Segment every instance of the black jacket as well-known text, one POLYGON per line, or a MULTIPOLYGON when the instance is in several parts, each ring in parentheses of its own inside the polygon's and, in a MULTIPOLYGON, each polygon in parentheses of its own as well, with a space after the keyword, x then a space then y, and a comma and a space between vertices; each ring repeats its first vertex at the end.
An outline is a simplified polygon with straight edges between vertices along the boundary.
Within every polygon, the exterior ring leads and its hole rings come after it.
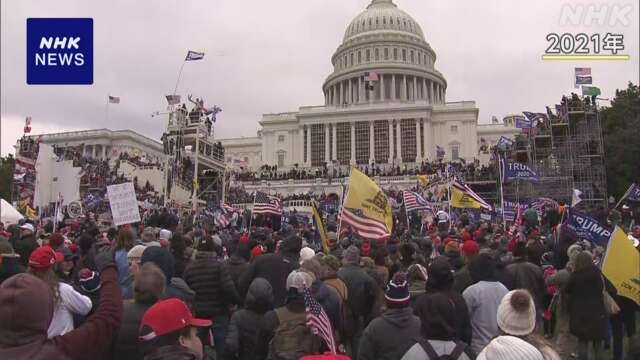
POLYGON ((464 298, 458 293, 452 290, 446 290, 436 291, 427 289, 427 292, 419 297, 413 305, 414 314, 419 317, 422 323, 422 334, 426 339, 448 341, 446 340, 462 341, 467 344, 471 344, 471 336, 472 332, 468 309, 464 298))
POLYGON ((223 263, 215 258, 215 254, 210 252, 198 252, 195 259, 185 270, 183 278, 187 284, 195 293, 194 306, 195 304, 195 311, 198 317, 211 318, 216 315, 227 314, 229 305, 236 304, 242 304, 232 280, 223 263))
POLYGON ((299 267, 299 263, 293 259, 277 254, 267 254, 257 257, 240 278, 240 284, 241 294, 246 294, 250 284, 256 278, 260 277, 265 279, 272 285, 274 296, 274 306, 279 307, 284 305, 287 296, 286 279, 291 272, 299 267))
POLYGON ((368 317, 373 313, 373 306, 377 293, 377 285, 374 279, 367 274, 360 267, 353 265, 347 265, 338 270, 338 278, 344 282, 348 290, 349 297, 347 303, 356 319, 361 318, 365 319, 365 324, 369 321, 368 317))
POLYGON ((114 342, 113 359, 131 360, 138 359, 142 360, 144 355, 141 348, 141 345, 138 339, 139 335, 139 329, 142 318, 147 309, 153 305, 152 303, 148 304, 144 304, 129 302, 124 302, 123 309, 122 321, 114 342))
POLYGON ((229 259, 225 261, 225 265, 232 279, 237 290, 240 292, 240 279, 243 273, 249 268, 249 264, 242 256, 232 255, 229 259))
POLYGON ((265 280, 261 278, 257 278, 252 283, 247 294, 245 302, 245 308, 234 313, 230 321, 225 342, 225 350, 228 359, 249 360, 256 360, 265 359, 268 352, 268 348, 265 340, 266 334, 261 330, 265 327, 264 320, 265 312, 271 310, 273 299, 272 289, 270 284, 265 280))
POLYGON ((522 289, 528 290, 533 297, 538 311, 543 310, 543 301, 546 294, 543 272, 540 267, 530 262, 525 261, 522 259, 518 259, 506 267, 505 271, 508 281, 508 286, 509 290, 522 289))
POLYGON ((570 332, 579 339, 586 340, 604 340, 607 335, 608 316, 605 311, 603 295, 603 281, 601 271, 594 266, 587 269, 572 273, 566 288, 567 293, 569 298, 568 303, 570 323, 570 332))
POLYGON ((197 355, 193 351, 188 348, 178 345, 171 345, 167 346, 161 347, 155 350, 145 357, 145 360, 197 360, 197 355))
POLYGON ((35 235, 28 235, 23 237, 16 241, 14 248, 15 252, 20 256, 20 261, 23 266, 27 267, 28 265, 29 258, 32 252, 39 247, 38 243, 37 243, 35 235))
POLYGON ((0 284, 5 280, 16 274, 25 272, 26 270, 25 266, 22 263, 20 258, 16 257, 4 257, 0 266, 0 284))
POLYGON ((420 331, 421 323, 419 318, 414 316, 410 307, 394 309, 388 310, 382 315, 372 321, 366 328, 363 333, 358 351, 358 360, 378 359, 383 360, 396 360, 402 357, 410 347, 415 344, 420 335, 420 331))

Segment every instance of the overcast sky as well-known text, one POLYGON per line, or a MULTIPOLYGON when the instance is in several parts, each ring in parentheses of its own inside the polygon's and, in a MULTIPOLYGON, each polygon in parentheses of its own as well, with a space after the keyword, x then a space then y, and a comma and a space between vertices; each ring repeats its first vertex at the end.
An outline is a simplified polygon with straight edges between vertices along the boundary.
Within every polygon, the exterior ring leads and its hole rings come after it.
MULTIPOLYGON (((21 134, 25 116, 32 116, 34 134, 95 128, 132 129, 154 138, 160 138, 165 121, 149 114, 166 108, 164 96, 173 90, 181 63, 189 49, 205 51, 204 61, 186 63, 178 92, 204 98, 208 106, 216 104, 224 108, 215 129, 217 137, 255 136, 262 113, 295 111, 298 107, 323 104, 322 83, 332 70, 330 57, 339 45, 349 22, 369 4, 370 0, 200 0, 129 1, 125 0, 1 0, 1 153, 13 152, 12 146, 21 134), (94 21, 94 86, 26 86, 26 21, 27 17, 92 17, 94 21), (108 94, 121 97, 121 104, 110 106, 108 124, 105 111, 108 94)), ((602 98, 613 97, 616 88, 625 88, 628 81, 639 82, 638 0, 603 1, 513 0, 394 0, 397 5, 412 16, 421 25, 427 41, 437 53, 436 67, 448 80, 447 101, 475 100, 480 110, 479 122, 489 122, 493 114, 499 117, 524 110, 544 111, 544 107, 555 103, 562 94, 573 90, 572 76, 574 66, 591 66, 595 83, 603 90, 602 98), (622 33, 630 61, 604 62, 554 62, 540 60, 547 46, 546 35, 551 32, 622 33), (568 3, 590 5, 616 4, 622 9, 630 6, 626 25, 565 25, 560 22, 561 9, 568 3)))

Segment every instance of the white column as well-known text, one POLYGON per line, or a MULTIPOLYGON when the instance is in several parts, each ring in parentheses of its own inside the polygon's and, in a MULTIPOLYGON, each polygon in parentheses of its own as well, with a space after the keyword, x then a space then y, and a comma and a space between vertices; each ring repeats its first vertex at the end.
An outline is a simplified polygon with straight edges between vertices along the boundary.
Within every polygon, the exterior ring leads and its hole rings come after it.
POLYGON ((391 77, 391 100, 396 100, 396 89, 395 74, 392 74, 391 77))
POLYGON ((422 99, 427 100, 427 95, 426 78, 422 78, 422 99))
POLYGON ((362 81, 362 77, 360 75, 358 78, 358 103, 362 103, 363 101, 362 81))
POLYGON ((370 154, 369 159, 369 164, 370 164, 374 161, 375 157, 375 146, 374 125, 374 121, 370 121, 369 138, 369 150, 370 154))
POLYGON ((416 126, 416 160, 414 160, 418 163, 421 162, 422 158, 421 153, 421 147, 420 126, 420 118, 416 118, 415 120, 416 126))
POLYGON ((389 135, 388 133, 389 141, 389 161, 388 159, 389 164, 392 164, 393 162, 393 120, 391 119, 388 120, 389 128, 389 135))
POLYGON ((350 161, 351 165, 355 165, 356 163, 355 141, 355 123, 351 122, 353 123, 350 123, 351 127, 351 148, 350 146, 351 154, 351 159, 350 161))
POLYGON ((306 162, 307 166, 311 166, 311 125, 307 125, 307 157, 306 162))
POLYGON ((433 80, 430 80, 430 86, 429 101, 432 105, 433 104, 435 103, 434 88, 434 84, 433 80))
MULTIPOLYGON (((299 143, 299 160, 295 162, 301 165, 299 166, 304 166, 305 162, 304 155, 304 126, 301 126, 298 131, 299 131, 299 137, 298 135, 299 143)), ((264 140, 261 142, 263 143, 262 152, 263 164, 266 164, 266 145, 264 140)))
POLYGON ((415 75, 413 78, 413 99, 411 100, 417 100, 417 93, 418 95, 417 86, 417 78, 415 75))
POLYGON ((401 119, 396 120, 396 148, 398 161, 401 162, 403 161, 402 157, 401 148, 402 150, 401 137, 401 119))
POLYGON ((344 103, 344 85, 343 87, 344 82, 342 81, 340 81, 340 85, 339 89, 340 89, 339 104, 341 107, 344 103))
POLYGON ((349 104, 353 104, 353 96, 352 83, 352 79, 348 79, 348 90, 349 94, 347 97, 347 101, 349 104))
POLYGON ((330 134, 329 123, 326 123, 325 126, 325 162, 329 163, 330 161, 330 145, 329 140, 330 134))
POLYGON ((91 156, 94 160, 97 156, 96 145, 94 145, 96 144, 92 145, 92 156, 91 156))
POLYGON ((337 160, 337 123, 333 123, 332 126, 332 160, 337 160))
POLYGON ((433 130, 432 129, 432 124, 430 120, 430 119, 425 118, 423 123, 424 137, 425 159, 428 160, 432 160, 436 158, 432 156, 433 152, 432 134, 433 130))
POLYGON ((400 96, 401 97, 401 101, 407 101, 407 88, 406 75, 402 75, 402 86, 400 96))
POLYGON ((441 93, 442 93, 441 95, 442 103, 445 103, 446 101, 445 96, 445 92, 446 94, 444 86, 442 87, 441 88, 441 93))
POLYGON ((107 149, 106 145, 103 144, 102 147, 102 159, 107 159, 107 149))
POLYGON ((384 74, 380 74, 380 100, 383 101, 385 100, 385 93, 384 78, 384 74))

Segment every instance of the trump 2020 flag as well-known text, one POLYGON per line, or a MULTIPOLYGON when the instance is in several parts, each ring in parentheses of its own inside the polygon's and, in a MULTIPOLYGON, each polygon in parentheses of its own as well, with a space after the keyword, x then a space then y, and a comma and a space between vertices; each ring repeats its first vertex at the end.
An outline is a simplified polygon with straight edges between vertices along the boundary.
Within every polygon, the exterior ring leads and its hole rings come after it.
POLYGON ((501 165, 502 177, 502 181, 505 182, 512 180, 539 181, 539 178, 535 171, 531 169, 528 165, 512 161, 511 161, 502 157, 500 159, 501 165))
POLYGON ((567 212, 568 215, 563 227, 563 231, 566 231, 574 237, 587 240, 597 245, 605 247, 612 233, 610 228, 601 224, 594 219, 578 211, 573 208, 569 208, 567 212))
POLYGON ((205 52, 198 52, 189 50, 186 56, 185 61, 194 61, 203 59, 205 54, 203 53, 205 52))
POLYGON ((616 227, 609 241, 602 265, 602 272, 615 287, 619 296, 623 296, 633 300, 636 304, 640 305, 640 252, 633 246, 633 242, 629 239, 627 235, 620 227, 616 227))

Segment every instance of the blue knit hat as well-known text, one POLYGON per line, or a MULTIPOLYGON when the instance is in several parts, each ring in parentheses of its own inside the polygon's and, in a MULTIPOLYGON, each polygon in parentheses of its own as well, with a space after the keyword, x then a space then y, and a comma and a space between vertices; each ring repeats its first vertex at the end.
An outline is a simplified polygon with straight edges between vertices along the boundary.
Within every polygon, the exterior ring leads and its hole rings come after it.
POLYGON ((409 285, 407 281, 406 274, 402 272, 397 272, 387 286, 385 294, 385 299, 388 307, 404 307, 410 305, 410 300, 409 285))
POLYGON ((85 268, 80 271, 79 276, 80 277, 79 282, 80 287, 83 291, 87 293, 91 293, 95 292, 101 288, 100 277, 98 272, 92 271, 86 268, 85 268))

